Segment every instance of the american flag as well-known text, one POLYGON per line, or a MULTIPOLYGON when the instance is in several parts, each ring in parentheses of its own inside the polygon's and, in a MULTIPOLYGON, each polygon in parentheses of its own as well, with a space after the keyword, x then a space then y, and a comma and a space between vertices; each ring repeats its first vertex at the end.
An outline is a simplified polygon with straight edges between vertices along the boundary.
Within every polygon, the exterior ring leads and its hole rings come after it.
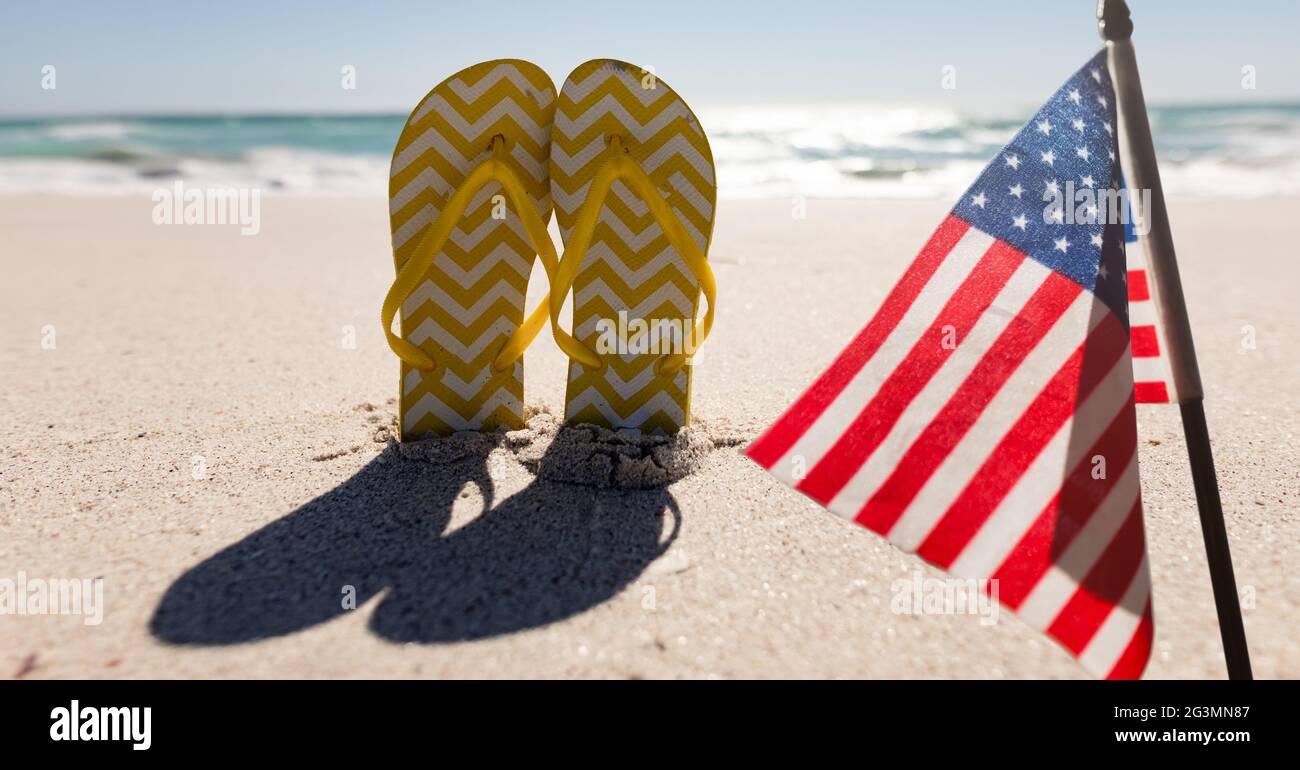
POLYGON ((996 578, 999 599, 1023 620, 1058 641, 1097 677, 1134 678, 1142 674, 1152 645, 1153 621, 1137 465, 1134 383, 1128 324, 1123 225, 1099 203, 1104 223, 1090 223, 1089 193, 1116 192, 1122 185, 1117 155, 1115 101, 1103 51, 1076 73, 993 160, 943 221, 876 313, 820 378, 749 448, 746 454, 780 479, 835 512, 887 537, 893 543, 962 578, 996 578), (1075 192, 1057 206, 1056 193, 1075 192))

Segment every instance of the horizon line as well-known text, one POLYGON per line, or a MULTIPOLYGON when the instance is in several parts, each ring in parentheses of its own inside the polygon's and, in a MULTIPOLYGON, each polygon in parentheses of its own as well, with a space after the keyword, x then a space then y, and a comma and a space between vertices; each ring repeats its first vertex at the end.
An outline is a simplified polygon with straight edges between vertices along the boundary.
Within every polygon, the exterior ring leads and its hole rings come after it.
MULTIPOLYGON (((408 116, 411 110, 401 108, 348 111, 324 109, 285 110, 243 109, 213 111, 199 110, 130 110, 115 112, 86 111, 52 112, 0 112, 0 122, 40 121, 58 119, 238 119, 279 118, 382 118, 408 116)), ((750 102, 717 102, 699 104, 699 110, 719 108, 781 108, 853 106, 951 108, 963 112, 991 111, 964 105, 953 105, 935 101, 918 101, 853 99, 837 101, 829 100, 750 102)), ((1198 109, 1255 107, 1260 108, 1300 108, 1300 96, 1276 100, 1252 101, 1248 98, 1215 101, 1173 100, 1147 103, 1148 109, 1198 109)), ((1014 109, 1004 104, 998 111, 1014 109)))

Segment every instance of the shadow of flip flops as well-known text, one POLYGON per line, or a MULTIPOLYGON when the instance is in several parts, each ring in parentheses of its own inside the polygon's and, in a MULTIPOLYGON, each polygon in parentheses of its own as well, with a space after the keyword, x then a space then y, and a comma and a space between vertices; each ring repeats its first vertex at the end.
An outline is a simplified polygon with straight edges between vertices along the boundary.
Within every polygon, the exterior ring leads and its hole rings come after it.
POLYGON ((444 642, 478 639, 540 626, 578 614, 616 595, 670 547, 680 527, 680 510, 667 490, 608 490, 539 479, 497 504, 485 453, 439 464, 409 459, 390 449, 343 484, 189 569, 167 589, 149 624, 156 638, 174 644, 222 646, 294 633, 344 614, 349 592, 358 608, 382 594, 370 617, 369 628, 383 638, 404 642, 444 642), (452 505, 468 482, 480 487, 485 511, 467 524, 448 533, 452 505))

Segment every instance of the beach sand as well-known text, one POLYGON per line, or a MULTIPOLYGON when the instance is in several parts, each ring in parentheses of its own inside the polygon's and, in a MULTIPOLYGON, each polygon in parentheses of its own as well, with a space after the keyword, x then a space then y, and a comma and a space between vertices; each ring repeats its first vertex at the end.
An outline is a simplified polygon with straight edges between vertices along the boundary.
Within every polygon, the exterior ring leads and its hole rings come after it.
MULTIPOLYGON (((890 611, 893 581, 938 572, 786 488, 739 454, 739 449, 796 397, 862 325, 948 208, 947 202, 808 202, 804 220, 785 201, 721 203, 711 255, 720 286, 716 328, 695 369, 693 473, 663 489, 593 488, 535 475, 553 454, 545 427, 562 409, 564 360, 546 331, 526 355, 526 401, 541 430, 510 437, 472 438, 422 454, 385 444, 399 371, 376 323, 380 301, 393 275, 384 200, 264 198, 260 235, 242 237, 235 226, 154 226, 148 198, 25 197, 0 200, 0 367, 5 379, 0 427, 0 578, 102 578, 105 611, 98 626, 76 616, 0 615, 0 677, 721 677, 1083 677, 1069 654, 1004 611, 993 626, 972 615, 900 615, 890 611)), ((1206 405, 1256 676, 1300 677, 1300 451, 1300 331, 1292 228, 1298 201, 1173 201, 1171 213, 1207 394, 1206 405), (1242 346, 1246 326, 1254 329, 1255 349, 1242 346)), ((1225 671, 1177 409, 1151 406, 1139 410, 1141 467, 1158 631, 1148 677, 1222 677, 1225 671)), ((529 305, 546 289, 535 273, 529 305)))

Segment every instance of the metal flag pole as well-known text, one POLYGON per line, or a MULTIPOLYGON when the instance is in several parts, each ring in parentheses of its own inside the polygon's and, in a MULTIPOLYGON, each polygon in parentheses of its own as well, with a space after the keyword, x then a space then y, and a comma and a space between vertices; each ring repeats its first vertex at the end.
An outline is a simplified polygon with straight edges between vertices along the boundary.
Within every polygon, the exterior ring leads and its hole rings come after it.
POLYGON ((1229 679, 1252 679, 1252 674, 1203 405, 1203 392, 1146 109, 1131 37, 1133 26, 1125 0, 1098 0, 1099 29, 1107 47, 1109 68, 1117 99, 1122 162, 1132 190, 1150 190, 1150 210, 1140 211, 1141 196, 1130 196, 1130 204, 1142 223, 1149 225, 1144 247, 1157 298, 1156 304, 1167 339, 1169 359, 1180 408, 1229 679))

